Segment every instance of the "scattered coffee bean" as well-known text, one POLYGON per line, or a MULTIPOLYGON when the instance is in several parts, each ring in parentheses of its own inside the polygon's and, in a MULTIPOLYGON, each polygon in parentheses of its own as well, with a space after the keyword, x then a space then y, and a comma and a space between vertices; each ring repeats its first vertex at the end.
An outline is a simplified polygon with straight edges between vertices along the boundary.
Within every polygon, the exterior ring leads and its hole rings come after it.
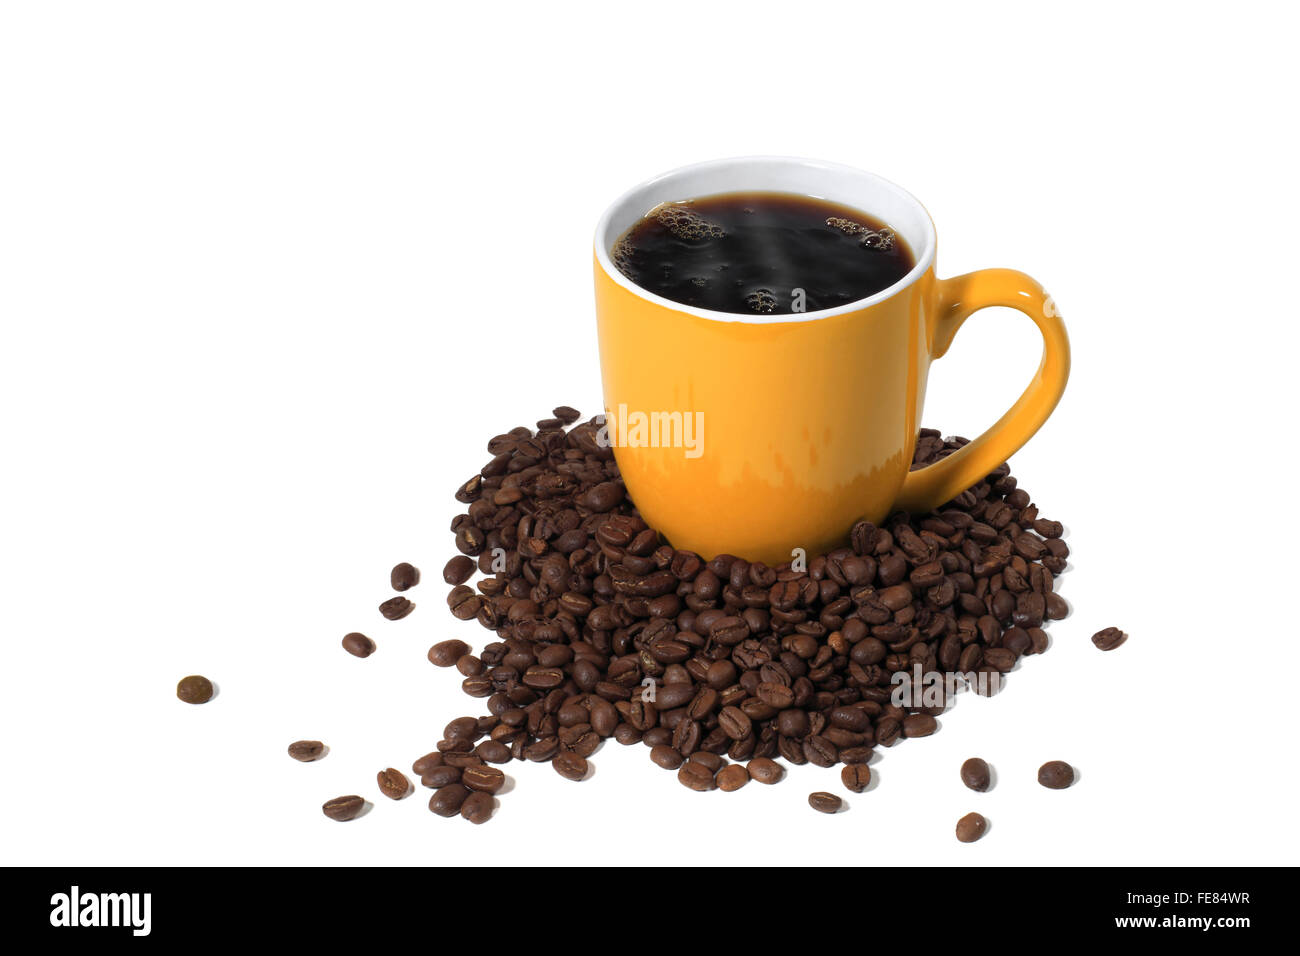
POLYGON ((460 659, 468 654, 470 647, 463 641, 456 639, 450 639, 435 644, 429 649, 428 656, 429 661, 438 667, 448 667, 455 666, 460 659))
POLYGON ((490 766, 475 766, 465 768, 459 781, 472 790, 493 794, 499 792, 504 785, 505 775, 499 768, 490 766))
POLYGON ((358 632, 347 633, 342 640, 342 646, 348 653, 360 658, 365 658, 371 655, 376 649, 375 643, 365 635, 358 632))
POLYGON ((559 751, 552 760, 552 767, 564 778, 574 781, 581 781, 586 777, 589 768, 588 761, 583 757, 575 753, 567 751, 559 751))
POLYGON ((1093 635, 1091 639, 1093 644, 1102 651, 1109 651, 1118 647, 1127 640, 1127 634, 1117 627, 1107 627, 1093 635))
POLYGON ((743 764, 729 764, 717 772, 715 779, 718 789, 727 792, 732 792, 745 786, 750 781, 750 774, 743 764))
POLYGON ((871 775, 870 768, 865 764, 851 764, 843 767, 841 771, 841 779, 844 786, 853 793, 863 793, 870 785, 871 775))
POLYGON ((445 764, 428 768, 421 776, 421 785, 433 789, 439 789, 454 783, 461 783, 466 770, 479 769, 475 767, 462 768, 445 764))
POLYGON ((380 612, 387 620, 394 621, 402 619, 411 613, 415 606, 408 598, 399 596, 383 601, 379 607, 380 612))
POLYGON ((412 767, 412 772, 419 777, 423 777, 433 769, 444 765, 444 758, 442 752, 434 751, 414 760, 412 767))
POLYGON ((562 405, 553 409, 552 413, 554 417, 567 426, 580 418, 580 413, 577 409, 567 406, 562 405))
POLYGON ((1065 789, 1071 786, 1075 778, 1075 771, 1071 765, 1064 761, 1056 760, 1043 764, 1038 771, 1038 782, 1046 788, 1058 790, 1065 789))
POLYGON ((677 771, 678 780, 682 785, 699 792, 711 791, 717 787, 714 771, 703 763, 687 760, 677 771))
POLYGON ((413 788, 408 778, 398 770, 391 767, 379 772, 377 776, 378 787, 383 795, 393 800, 398 800, 402 799, 411 793, 413 788))
POLYGON ((685 760, 680 753, 668 745, 657 745, 651 749, 650 756, 652 761, 661 768, 669 770, 677 770, 685 760))
POLYGON ((904 736, 908 738, 924 737, 933 734, 938 728, 937 722, 934 717, 928 714, 913 714, 908 716, 903 720, 902 727, 904 736))
POLYGON ((757 782, 770 785, 779 782, 784 775, 784 769, 781 764, 767 757, 758 757, 749 761, 747 767, 750 777, 757 782))
POLYGON ((973 812, 965 815, 958 820, 955 830, 957 839, 963 843, 971 843, 981 838, 987 830, 987 819, 979 813, 973 812))
POLYGON ((449 560, 443 569, 443 579, 448 585, 458 586, 464 584, 473 574, 476 566, 473 559, 464 555, 457 555, 449 560))
POLYGON ((190 675, 178 682, 176 692, 177 696, 181 701, 191 704, 202 704, 208 702, 214 696, 214 686, 208 678, 198 675, 190 675))
POLYGON ((403 562, 393 567, 390 574, 390 581, 393 589, 400 592, 404 592, 418 584, 420 579, 420 571, 411 564, 403 562))
POLYGON ((460 807, 460 813, 463 818, 476 825, 487 822, 493 814, 495 804, 492 794, 488 792, 477 791, 471 793, 465 798, 460 807))
POLYGON ((348 795, 334 798, 322 805, 323 814, 333 820, 342 822, 352 820, 365 808, 365 800, 357 795, 348 795))
POLYGON ((831 793, 819 791, 810 793, 808 797, 809 805, 819 812, 829 814, 837 813, 842 809, 843 803, 841 798, 831 793))
POLYGON ((471 791, 461 783, 452 783, 435 791, 429 802, 429 809, 437 815, 444 817, 452 817, 459 813, 463 804, 470 795, 471 791))
POLYGON ((991 769, 985 760, 976 757, 967 759, 961 766, 960 775, 963 784, 973 791, 984 792, 990 788, 991 780, 991 769))
POLYGON ((288 753, 293 759, 303 762, 310 762, 320 759, 325 754, 325 746, 321 741, 309 740, 301 740, 291 743, 288 747, 288 753))

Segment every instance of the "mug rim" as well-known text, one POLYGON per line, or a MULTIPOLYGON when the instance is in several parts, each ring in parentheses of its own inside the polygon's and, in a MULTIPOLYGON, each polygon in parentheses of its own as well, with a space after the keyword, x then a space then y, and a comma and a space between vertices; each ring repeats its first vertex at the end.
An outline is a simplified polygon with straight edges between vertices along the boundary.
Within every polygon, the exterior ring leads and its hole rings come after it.
MULTIPOLYGON (((594 240, 596 258, 606 276, 624 289, 653 304, 713 321, 761 325, 815 321, 860 311, 893 297, 912 285, 932 267, 935 256, 936 234, 932 218, 917 198, 900 186, 873 173, 843 164, 791 156, 752 155, 711 160, 675 168, 646 180, 625 191, 606 208, 597 223, 594 240), (922 240, 919 249, 910 241, 917 262, 906 275, 877 293, 837 307, 802 313, 754 315, 709 310, 674 301, 638 286, 613 265, 609 250, 618 237, 608 235, 614 218, 640 194, 662 186, 670 181, 730 167, 763 165, 797 167, 818 170, 834 175, 869 181, 873 186, 890 194, 919 213, 922 240)), ((813 194, 797 190, 773 188, 769 191, 809 195, 813 194)), ((858 206, 832 195, 813 197, 858 206)), ((725 194, 726 190, 715 190, 702 195, 725 194)), ((863 209, 873 215, 879 215, 875 210, 863 209)))

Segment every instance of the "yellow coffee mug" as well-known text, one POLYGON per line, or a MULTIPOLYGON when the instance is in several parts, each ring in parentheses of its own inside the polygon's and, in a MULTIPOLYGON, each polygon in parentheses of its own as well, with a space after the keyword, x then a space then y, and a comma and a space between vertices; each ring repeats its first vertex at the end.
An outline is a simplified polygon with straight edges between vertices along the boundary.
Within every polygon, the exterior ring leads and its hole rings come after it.
POLYGON ((939 506, 980 480, 1021 447, 1049 417, 1064 391, 1070 363, 1067 333, 1051 298, 1036 281, 1019 272, 992 268, 945 280, 935 277, 936 234, 927 211, 910 193, 870 173, 823 162, 777 157, 750 157, 702 163, 672 171, 627 191, 600 218, 595 237, 595 288, 606 429, 628 491, 646 521, 676 546, 709 558, 723 552, 774 566, 790 560, 797 547, 810 557, 843 545, 857 519, 879 522, 894 508, 918 513, 939 506), (904 278, 882 292, 838 308, 797 314, 745 315, 715 312, 673 302, 634 285, 611 262, 612 246, 635 222, 660 203, 742 191, 784 192, 822 198, 867 212, 887 223, 909 243, 917 264, 904 278), (931 361, 944 355, 961 325, 972 313, 992 305, 1016 308, 1036 322, 1045 342, 1039 370, 1018 400, 990 429, 955 453, 927 467, 910 471, 931 361))

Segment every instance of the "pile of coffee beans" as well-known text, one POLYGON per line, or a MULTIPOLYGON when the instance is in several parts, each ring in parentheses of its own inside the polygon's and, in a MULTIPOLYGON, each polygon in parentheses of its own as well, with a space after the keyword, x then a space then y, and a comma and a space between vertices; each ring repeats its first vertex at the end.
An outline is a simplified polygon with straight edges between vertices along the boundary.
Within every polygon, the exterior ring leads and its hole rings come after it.
MULTIPOLYGON (((568 780, 589 775, 588 759, 605 739, 649 746, 651 760, 692 790, 736 790, 749 779, 771 784, 782 777, 781 764, 848 765, 843 782, 852 790, 866 789, 873 749, 935 732, 947 699, 903 707, 890 700, 897 672, 1002 675, 1049 646, 1043 626, 1069 610, 1053 587, 1069 556, 1061 523, 1045 519, 1004 465, 933 513, 893 515, 880 526, 859 521, 843 547, 800 563, 771 567, 736 556, 704 557, 669 546, 642 520, 628 496, 598 418, 570 427, 580 413, 562 406, 548 419, 495 436, 486 447, 492 458, 455 493, 466 508, 450 525, 458 552, 443 570, 449 609, 459 621, 476 620, 496 636, 476 655, 460 640, 443 641, 428 651, 431 663, 458 668, 466 695, 485 700, 487 715, 452 720, 436 750, 415 761, 415 774, 436 791, 430 809, 452 816, 474 795, 496 792, 476 775, 512 760, 549 762, 568 780)), ((925 428, 919 435, 913 467, 929 465, 967 444, 925 428)), ((410 611, 396 598, 381 609, 391 619, 410 611)), ((826 811, 832 804, 819 794, 813 805, 826 811)), ((486 819, 479 799, 472 818, 486 819)))

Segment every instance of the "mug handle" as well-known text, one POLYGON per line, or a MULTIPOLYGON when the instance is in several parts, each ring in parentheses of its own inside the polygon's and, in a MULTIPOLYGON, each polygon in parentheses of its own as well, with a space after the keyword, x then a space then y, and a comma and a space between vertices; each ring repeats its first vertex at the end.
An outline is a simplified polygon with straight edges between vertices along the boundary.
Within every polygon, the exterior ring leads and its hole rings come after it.
POLYGON ((951 455, 907 475, 895 507, 911 513, 923 513, 948 502, 987 476, 1020 449, 1047 420, 1062 396, 1069 373, 1070 351, 1066 330, 1053 301, 1038 282, 1023 273, 1006 269, 987 269, 937 282, 936 324, 931 349, 932 358, 943 357, 964 321, 978 310, 998 306, 1018 309, 1035 322, 1044 340, 1044 352, 1037 372, 1017 401, 991 428, 951 455))

